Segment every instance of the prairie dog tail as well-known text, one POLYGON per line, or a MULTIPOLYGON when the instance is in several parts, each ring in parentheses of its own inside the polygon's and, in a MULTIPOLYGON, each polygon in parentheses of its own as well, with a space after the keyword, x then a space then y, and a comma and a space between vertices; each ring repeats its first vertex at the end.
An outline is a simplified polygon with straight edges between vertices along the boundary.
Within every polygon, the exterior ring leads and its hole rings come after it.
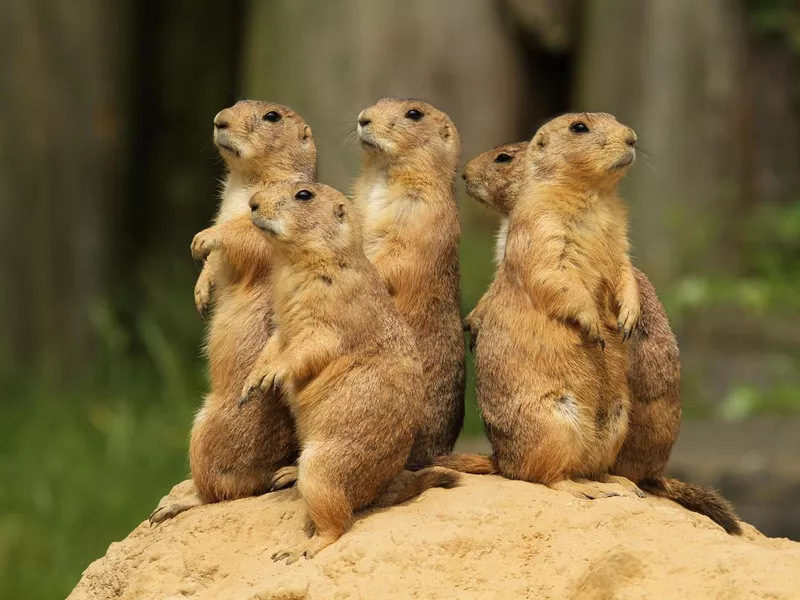
POLYGON ((500 474, 493 455, 487 455, 460 453, 454 453, 437 457, 427 464, 410 464, 405 468, 415 471, 431 465, 465 473, 482 475, 491 474, 500 474))
POLYGON ((452 488, 460 482, 460 476, 457 472, 440 467, 426 467, 416 472, 405 470, 400 473, 378 499, 373 503, 373 507, 387 507, 404 502, 421 494, 432 487, 452 488))
POLYGON ((689 510, 706 516, 722 527, 728 533, 732 535, 740 535, 742 531, 738 518, 731 504, 714 489, 699 486, 668 478, 644 479, 637 483, 641 489, 656 496, 667 498, 679 504, 689 510))

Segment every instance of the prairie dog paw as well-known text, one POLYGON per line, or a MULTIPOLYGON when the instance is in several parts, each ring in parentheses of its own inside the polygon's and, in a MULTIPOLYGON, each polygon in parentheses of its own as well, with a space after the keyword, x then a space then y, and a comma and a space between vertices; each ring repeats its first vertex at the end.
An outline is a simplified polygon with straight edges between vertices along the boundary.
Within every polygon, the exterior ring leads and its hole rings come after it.
POLYGON ((640 307, 638 303, 632 304, 627 303, 621 305, 618 321, 618 330, 622 335, 623 342, 629 340, 638 322, 640 314, 640 307))
POLYGON ((195 235, 191 244, 191 249, 192 257, 197 261, 204 261, 212 251, 219 247, 219 239, 217 233, 213 227, 204 230, 195 235))
POLYGON ((602 335, 602 327, 599 315, 595 314, 591 315, 580 315, 577 320, 580 326, 581 332, 586 339, 590 342, 599 345, 604 351, 605 345, 605 341, 602 335))
POLYGON ((240 408, 250 400, 253 395, 259 391, 267 392, 271 391, 276 394, 281 394, 285 383, 285 373, 271 368, 260 369, 258 368, 253 370, 243 388, 241 396, 238 404, 240 408))
POLYGON ((480 325, 480 320, 471 312, 462 322, 464 331, 468 331, 470 338, 469 347, 471 352, 474 354, 476 344, 480 325))
POLYGON ((213 279, 209 273, 208 268, 203 268, 194 288, 194 299, 197 310, 203 320, 208 316, 211 300, 213 285, 213 279))
POLYGON ((274 491, 286 488, 294 484, 297 480, 299 471, 298 467, 294 465, 283 467, 277 470, 272 479, 270 487, 270 491, 274 491))

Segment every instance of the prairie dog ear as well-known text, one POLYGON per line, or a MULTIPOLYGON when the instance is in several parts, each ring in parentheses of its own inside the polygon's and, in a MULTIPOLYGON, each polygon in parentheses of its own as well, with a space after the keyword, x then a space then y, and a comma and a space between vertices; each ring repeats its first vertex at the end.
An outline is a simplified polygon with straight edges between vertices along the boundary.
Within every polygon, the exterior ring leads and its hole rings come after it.
POLYGON ((311 129, 308 125, 304 125, 304 127, 301 136, 301 141, 306 142, 312 139, 312 134, 311 129))
POLYGON ((548 142, 548 138, 546 133, 540 131, 534 136, 533 141, 534 150, 540 150, 545 148, 548 142))
POLYGON ((347 208, 345 204, 340 202, 341 203, 337 203, 334 209, 334 215, 340 223, 344 221, 347 214, 347 208))
POLYGON ((441 131, 441 135, 442 139, 448 141, 452 138, 453 134, 452 126, 446 123, 442 126, 441 131))

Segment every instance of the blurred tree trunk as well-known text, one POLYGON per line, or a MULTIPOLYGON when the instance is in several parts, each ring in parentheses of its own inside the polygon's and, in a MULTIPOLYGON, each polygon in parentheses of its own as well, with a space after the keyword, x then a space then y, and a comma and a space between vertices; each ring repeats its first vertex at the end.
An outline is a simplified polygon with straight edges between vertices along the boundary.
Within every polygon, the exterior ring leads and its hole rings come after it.
MULTIPOLYGON (((47 362, 63 375, 88 366, 96 331, 92 321, 98 303, 110 297, 129 328, 143 302, 142 272, 170 271, 162 256, 185 256, 185 269, 192 269, 187 247, 194 233, 208 224, 216 205, 216 177, 222 171, 211 141, 211 123, 216 112, 236 101, 243 1, 218 0, 212 3, 105 0, 9 0, 0 23, 3 110, 0 116, 0 326, 13 366, 47 362), (207 51, 199 51, 208 39, 207 51)), ((192 289, 187 284, 184 311, 192 311, 192 289)))
POLYGON ((97 0, 80 0, 68 3, 45 0, 8 0, 0 20, 0 68, 6 75, 2 80, 3 109, 0 115, 0 309, 2 331, 14 364, 51 357, 57 365, 69 370, 87 359, 91 345, 91 304, 99 297, 107 270, 106 249, 109 207, 118 177, 116 158, 121 138, 121 117, 118 107, 120 45, 119 3, 97 0))
POLYGON ((638 262, 659 288, 685 273, 736 268, 736 249, 727 235, 738 216, 731 208, 740 205, 745 186, 743 164, 747 142, 742 126, 742 104, 744 22, 739 4, 722 0, 651 0, 587 0, 577 97, 580 109, 610 111, 637 130, 644 156, 625 183, 626 197, 632 209, 632 237, 638 262))
MULTIPOLYGON (((787 39, 785 32, 765 30, 757 26, 758 14, 751 11, 748 15, 749 23, 746 42, 747 52, 746 77, 741 90, 746 108, 743 118, 747 145, 746 176, 748 184, 746 191, 749 201, 749 208, 763 203, 780 204, 798 200, 800 189, 800 92, 797 81, 800 70, 800 51, 797 40, 787 39)), ((794 1, 796 14, 800 16, 800 2, 794 1)), ((800 27, 795 18, 794 25, 796 35, 800 34, 800 27)))

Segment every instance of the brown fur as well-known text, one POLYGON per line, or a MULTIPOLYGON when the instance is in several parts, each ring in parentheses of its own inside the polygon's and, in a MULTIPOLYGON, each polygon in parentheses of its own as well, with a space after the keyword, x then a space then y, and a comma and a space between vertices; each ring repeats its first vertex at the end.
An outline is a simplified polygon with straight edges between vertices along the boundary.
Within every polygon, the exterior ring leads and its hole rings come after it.
POLYGON ((277 330, 265 347, 242 393, 246 399, 254 388, 279 392, 292 411, 301 448, 296 483, 316 532, 314 538, 291 550, 278 552, 272 558, 292 562, 303 555, 309 558, 335 541, 349 528, 353 513, 368 506, 402 502, 434 485, 452 486, 459 475, 436 467, 413 474, 402 474, 422 412, 422 371, 412 332, 397 312, 380 276, 364 255, 359 220, 344 195, 325 185, 289 184, 256 194, 251 201, 253 222, 262 230, 274 249, 275 263, 272 279, 277 330), (303 200, 299 195, 306 192, 314 196, 303 200))
MULTIPOLYGON (((628 433, 611 470, 612 474, 624 476, 655 495, 667 497, 689 509, 708 516, 731 533, 738 533, 740 529, 731 505, 713 490, 663 478, 667 463, 678 434, 681 418, 680 365, 677 341, 671 329, 666 312, 647 276, 634 266, 634 272, 640 297, 641 309, 640 318, 628 348, 629 360, 628 382, 632 394, 628 433)), ((466 164, 463 177, 470 195, 501 213, 506 221, 515 204, 523 178, 522 165, 528 142, 499 146, 481 154, 466 164)), ((445 460, 438 460, 437 464, 470 473, 491 473, 497 470, 490 457, 476 457, 468 455, 452 455, 445 460)), ((473 339, 478 335, 482 300, 467 318, 473 339)), ((506 232, 502 225, 498 238, 498 262, 503 258, 506 232)))
POLYGON ((190 442, 190 463, 198 497, 183 504, 157 508, 151 516, 151 522, 158 522, 199 504, 239 498, 266 492, 277 469, 294 461, 299 451, 291 415, 284 404, 271 397, 240 410, 237 405, 244 382, 271 333, 272 298, 268 278, 272 259, 270 247, 250 221, 248 202, 255 190, 286 180, 311 181, 316 177, 316 151, 310 129, 301 117, 283 105, 243 100, 215 117, 215 141, 228 168, 216 225, 198 234, 192 242, 192 255, 201 260, 208 256, 203 272, 215 282, 216 306, 208 328, 207 348, 211 389, 194 421, 190 442), (276 124, 262 118, 271 111, 279 112, 281 119, 276 124))
POLYGON ((426 460, 451 451, 463 425, 464 412, 465 362, 463 334, 460 321, 459 248, 460 231, 454 184, 460 153, 458 133, 449 117, 429 104, 412 100, 384 99, 359 114, 359 134, 364 150, 363 170, 355 186, 355 197, 363 222, 365 252, 387 286, 401 315, 412 328, 422 360, 424 395, 422 426, 415 436, 410 460, 426 460), (409 119, 406 115, 412 108, 424 114, 419 120, 409 119))

